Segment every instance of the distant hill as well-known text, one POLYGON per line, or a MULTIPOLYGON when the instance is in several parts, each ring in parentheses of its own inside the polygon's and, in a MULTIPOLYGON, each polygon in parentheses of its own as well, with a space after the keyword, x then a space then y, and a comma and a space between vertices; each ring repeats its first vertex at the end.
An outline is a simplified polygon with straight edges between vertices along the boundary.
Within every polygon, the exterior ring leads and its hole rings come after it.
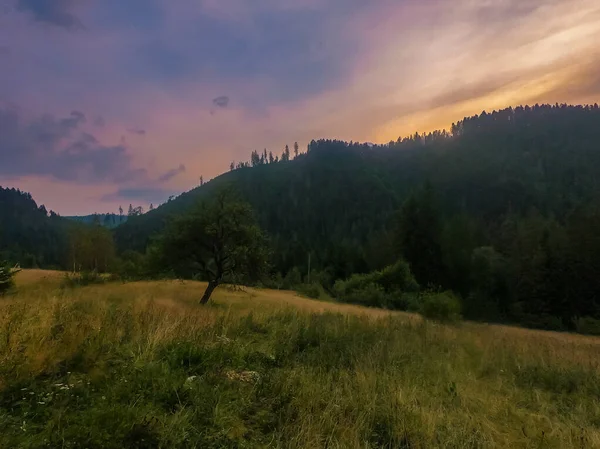
POLYGON ((104 214, 94 214, 82 216, 67 216, 63 218, 87 224, 97 224, 108 228, 113 229, 127 221, 128 217, 127 215, 122 215, 112 213, 108 213, 104 214))
POLYGON ((469 117, 453 125, 451 130, 407 137, 385 145, 361 144, 327 140, 312 141, 307 152, 290 161, 271 163, 254 162, 254 166, 232 170, 142 216, 134 217, 114 230, 118 248, 143 251, 153 235, 160 232, 169 216, 183 212, 195 201, 226 182, 235 184, 255 209, 261 223, 271 237, 276 251, 275 267, 283 273, 293 267, 305 267, 308 252, 312 252, 314 268, 331 268, 336 278, 378 267, 392 257, 388 232, 398 209, 408 194, 429 180, 438 194, 443 211, 447 216, 463 213, 484 224, 484 230, 490 238, 501 219, 511 212, 520 216, 535 208, 544 216, 562 220, 577 206, 592 201, 600 191, 600 111, 597 106, 537 105, 502 110, 469 117))

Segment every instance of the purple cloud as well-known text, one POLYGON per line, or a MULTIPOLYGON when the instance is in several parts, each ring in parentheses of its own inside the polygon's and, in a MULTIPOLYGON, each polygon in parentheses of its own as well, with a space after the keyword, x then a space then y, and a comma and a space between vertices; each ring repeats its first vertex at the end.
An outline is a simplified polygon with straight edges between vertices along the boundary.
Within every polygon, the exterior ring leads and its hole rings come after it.
POLYGON ((182 164, 180 164, 179 167, 170 170, 165 173, 158 178, 159 183, 164 183, 170 180, 180 174, 185 172, 186 171, 186 167, 182 164))
POLYGON ((26 12, 31 14, 34 20, 67 29, 73 29, 82 27, 81 23, 77 17, 69 11, 75 2, 72 0, 18 0, 17 7, 18 11, 26 12))
POLYGON ((111 193, 102 196, 100 199, 103 202, 135 201, 135 202, 142 201, 140 202, 159 204, 167 199, 171 196, 180 193, 172 190, 150 187, 146 188, 123 188, 111 193))
POLYGON ((29 119, 21 117, 18 109, 14 107, 0 107, 0 175, 20 176, 35 175, 51 176, 59 180, 89 183, 108 181, 120 183, 130 181, 139 181, 145 178, 145 170, 134 168, 126 147, 122 145, 104 145, 93 135, 82 129, 82 125, 87 121, 84 113, 75 110, 68 117, 58 118, 48 114, 29 119))
POLYGON ((146 135, 146 131, 144 129, 138 128, 129 128, 127 131, 132 134, 141 135, 146 135))

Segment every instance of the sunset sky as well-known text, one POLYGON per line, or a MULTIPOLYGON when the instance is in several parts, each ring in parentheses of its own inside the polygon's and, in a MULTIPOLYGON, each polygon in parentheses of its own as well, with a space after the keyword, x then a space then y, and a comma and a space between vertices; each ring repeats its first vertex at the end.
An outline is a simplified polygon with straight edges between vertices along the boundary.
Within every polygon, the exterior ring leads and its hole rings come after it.
POLYGON ((0 184, 28 191, 41 203, 63 215, 116 211, 120 206, 157 204, 178 193, 227 170, 231 161, 248 160, 251 151, 265 148, 279 154, 285 145, 298 141, 302 149, 311 139, 331 138, 382 143, 410 133, 447 127, 464 116, 520 104, 600 102, 600 0, 0 0, 0 184))

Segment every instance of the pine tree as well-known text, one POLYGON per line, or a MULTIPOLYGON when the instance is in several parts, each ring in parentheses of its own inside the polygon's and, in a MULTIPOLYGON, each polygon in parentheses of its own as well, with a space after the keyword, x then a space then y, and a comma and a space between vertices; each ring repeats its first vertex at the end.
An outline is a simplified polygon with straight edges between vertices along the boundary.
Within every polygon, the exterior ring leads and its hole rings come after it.
POLYGON ((260 157, 257 151, 255 149, 251 154, 251 163, 252 167, 255 167, 259 165, 260 163, 260 157))
POLYGON ((284 162, 289 161, 290 159, 290 152, 289 147, 290 146, 286 145, 284 150, 282 154, 281 161, 284 162))
POLYGON ((294 145, 294 157, 297 158, 299 153, 299 147, 298 142, 295 142, 294 145))
POLYGON ((434 191, 430 184, 426 184, 420 192, 410 195, 402 207, 397 231, 397 241, 400 251, 410 265, 416 279, 419 284, 425 287, 440 287, 443 283, 443 265, 441 243, 441 221, 436 207, 434 191))

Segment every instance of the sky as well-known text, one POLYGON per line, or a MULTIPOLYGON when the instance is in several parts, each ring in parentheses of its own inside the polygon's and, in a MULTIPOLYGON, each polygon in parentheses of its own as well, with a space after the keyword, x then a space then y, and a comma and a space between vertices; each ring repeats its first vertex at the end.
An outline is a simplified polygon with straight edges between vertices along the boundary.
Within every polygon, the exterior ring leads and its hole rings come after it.
POLYGON ((0 185, 31 192, 34 198, 62 215, 117 211, 118 206, 158 204, 175 195, 228 170, 231 161, 248 160, 252 150, 267 149, 276 153, 297 141, 303 149, 311 139, 327 138, 384 143, 409 134, 445 128, 466 116, 520 104, 600 102, 600 2, 596 0, 34 0, 0 0, 0 185))

